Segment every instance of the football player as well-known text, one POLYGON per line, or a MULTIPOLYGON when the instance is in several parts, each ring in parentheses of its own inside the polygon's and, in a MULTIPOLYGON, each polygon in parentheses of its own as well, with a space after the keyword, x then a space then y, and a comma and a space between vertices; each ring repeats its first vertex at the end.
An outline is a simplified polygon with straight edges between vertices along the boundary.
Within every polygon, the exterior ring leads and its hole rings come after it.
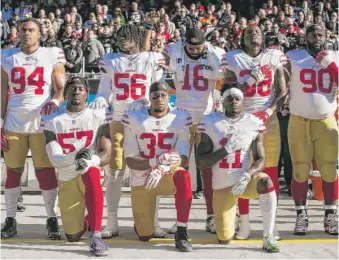
POLYGON ((67 107, 64 107, 56 113, 44 118, 42 124, 46 140, 46 150, 52 164, 58 169, 59 192, 59 205, 63 227, 66 237, 69 242, 75 242, 79 241, 84 233, 90 228, 91 232, 89 244, 91 252, 98 256, 104 255, 108 255, 109 251, 108 247, 101 237, 101 227, 103 211, 103 193, 101 185, 103 178, 100 167, 108 164, 110 159, 110 150, 101 145, 102 151, 96 155, 95 151, 96 135, 100 136, 106 136, 110 133, 108 123, 112 120, 111 113, 104 108, 100 110, 94 110, 86 107, 89 94, 89 88, 88 84, 84 78, 77 76, 73 76, 68 79, 65 86, 65 97, 67 101, 67 107), (89 215, 84 219, 86 207, 89 215))
POLYGON ((40 25, 38 21, 33 18, 25 18, 19 24, 19 35, 21 48, 9 49, 2 49, 1 54, 1 148, 4 152, 4 157, 7 170, 7 178, 5 184, 5 200, 7 217, 4 226, 1 231, 1 237, 6 239, 14 236, 17 232, 16 222, 15 218, 18 200, 20 194, 21 176, 23 172, 28 151, 30 150, 37 179, 43 196, 47 214, 47 227, 49 239, 61 239, 56 214, 57 181, 55 171, 48 158, 45 148, 45 138, 40 127, 41 114, 46 115, 55 112, 63 101, 63 91, 66 78, 64 66, 65 58, 62 50, 55 47, 51 48, 39 47, 40 25), (50 94, 53 86, 55 95, 51 99, 50 94), (8 89, 10 94, 7 102, 8 89))
POLYGON ((337 211, 338 189, 338 182, 336 168, 336 164, 338 156, 338 128, 334 114, 337 108, 338 74, 338 69, 339 55, 338 51, 325 51, 326 39, 326 31, 321 25, 312 25, 306 28, 307 50, 293 50, 287 53, 288 60, 287 69, 290 73, 289 80, 291 88, 290 109, 291 114, 288 129, 288 133, 289 147, 293 164, 292 195, 294 200, 297 213, 296 223, 294 233, 298 235, 303 235, 307 234, 308 224, 308 218, 306 204, 306 199, 308 187, 308 179, 313 157, 315 158, 320 173, 322 178, 322 185, 324 200, 325 217, 324 218, 324 231, 332 235, 338 235, 337 211))
POLYGON ((156 201, 156 196, 162 195, 167 196, 175 194, 175 204, 177 212, 177 230, 175 233, 175 245, 180 251, 187 252, 192 250, 192 246, 188 240, 187 229, 187 225, 192 199, 191 182, 189 172, 183 168, 187 165, 189 154, 189 128, 192 124, 191 117, 187 111, 177 109, 169 110, 169 97, 170 87, 165 83, 156 82, 152 84, 149 90, 149 99, 151 104, 149 109, 145 108, 140 110, 128 111, 123 117, 121 121, 125 126, 124 151, 127 164, 131 171, 132 180, 131 189, 132 208, 135 225, 135 230, 138 236, 141 241, 149 241, 153 236, 153 219, 155 211, 156 201))
MULTIPOLYGON (((280 152, 280 139, 279 124, 276 115, 276 109, 279 104, 285 102, 287 92, 283 66, 286 62, 286 57, 281 51, 272 49, 266 49, 264 45, 264 35, 261 29, 254 24, 247 26, 243 32, 242 41, 242 49, 229 52, 223 58, 222 65, 226 70, 226 81, 243 83, 244 87, 244 108, 246 112, 251 113, 262 120, 266 126, 266 132, 264 135, 264 143, 266 154, 266 162, 264 172, 269 175, 274 184, 277 195, 279 198, 278 164, 280 152)), ((235 236, 239 239, 246 239, 250 235, 249 212, 249 200, 238 199, 238 203, 240 216, 240 227, 239 231, 235 236)), ((276 228, 275 235, 279 238, 276 228)))
POLYGON ((234 235, 235 229, 236 202, 237 198, 254 199, 259 198, 259 204, 263 218, 263 249, 268 252, 279 252, 279 247, 273 235, 276 211, 277 201, 274 185, 269 176, 263 172, 265 165, 265 151, 263 141, 264 138, 262 133, 265 129, 265 126, 261 120, 249 113, 244 112, 244 94, 240 86, 237 83, 233 84, 225 84, 222 91, 223 105, 225 110, 225 114, 217 112, 204 116, 198 126, 198 130, 201 134, 201 140, 198 146, 197 152, 198 166, 201 169, 212 168, 213 204, 216 226, 217 237, 220 244, 228 244, 234 235), (253 163, 250 165, 250 156, 251 152, 253 156, 253 163))
MULTIPOLYGON (((112 154, 110 164, 110 171, 108 177, 106 193, 108 216, 108 222, 102 234, 103 238, 108 238, 119 235, 117 212, 121 195, 121 188, 125 165, 123 157, 123 133, 124 127, 120 121, 124 112, 129 104, 136 100, 146 97, 148 99, 148 91, 151 84, 162 77, 162 70, 165 60, 162 54, 153 52, 143 52, 139 49, 143 38, 141 30, 137 26, 132 24, 121 26, 117 33, 118 43, 121 52, 117 53, 109 53, 104 55, 99 64, 101 71, 101 78, 96 99, 90 105, 91 108, 97 108, 106 107, 109 100, 112 99, 113 105, 113 120, 110 125, 110 131, 112 147, 112 154)), ((154 233, 160 233, 159 236, 164 236, 165 232, 161 229, 154 233)))
MULTIPOLYGON (((187 28, 184 41, 180 40, 173 44, 169 45, 165 51, 165 56, 168 60, 168 70, 173 76, 173 81, 176 92, 176 107, 180 109, 184 109, 191 113, 193 122, 190 132, 190 147, 199 142, 199 136, 196 132, 198 122, 204 115, 212 112, 214 107, 213 100, 213 94, 219 80, 223 79, 224 75, 221 69, 221 59, 225 51, 219 48, 214 48, 209 42, 205 41, 205 35, 202 30, 195 28, 187 28)), ((210 232, 215 233, 215 227, 213 214, 212 199, 213 193, 211 185, 211 172, 205 169, 202 173, 204 184, 203 190, 206 203, 207 215, 205 229, 210 232)), ((145 41, 149 40, 152 31, 147 29, 146 34, 145 41)), ((175 225, 169 230, 175 230, 175 225)))

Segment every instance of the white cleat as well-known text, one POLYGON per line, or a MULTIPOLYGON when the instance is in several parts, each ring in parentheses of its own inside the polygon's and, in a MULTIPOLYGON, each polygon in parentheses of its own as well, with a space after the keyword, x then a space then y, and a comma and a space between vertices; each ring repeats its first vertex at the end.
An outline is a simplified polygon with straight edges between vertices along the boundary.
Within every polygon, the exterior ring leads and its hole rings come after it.
POLYGON ((112 216, 108 216, 108 219, 107 224, 103 231, 101 233, 102 238, 104 239, 108 239, 115 236, 119 236, 119 229, 117 217, 110 215, 112 216))
POLYGON ((177 224, 176 223, 168 230, 168 234, 174 234, 177 230, 177 224))
POLYGON ((236 233, 235 238, 235 239, 240 240, 246 240, 250 235, 251 230, 250 228, 249 215, 247 214, 245 215, 240 215, 240 222, 239 231, 236 233))
POLYGON ((206 231, 214 234, 216 233, 216 228, 214 216, 211 216, 207 218, 206 221, 205 227, 206 231))
POLYGON ((166 232, 159 226, 155 226, 154 229, 153 236, 156 238, 165 238, 166 234, 166 232))

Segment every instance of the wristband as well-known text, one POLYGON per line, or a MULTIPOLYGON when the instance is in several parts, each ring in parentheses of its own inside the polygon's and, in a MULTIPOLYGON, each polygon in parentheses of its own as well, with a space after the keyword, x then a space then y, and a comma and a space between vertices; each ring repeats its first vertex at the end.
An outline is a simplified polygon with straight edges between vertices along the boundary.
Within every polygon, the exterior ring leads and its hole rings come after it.
POLYGON ((149 164, 152 169, 156 167, 158 165, 157 160, 156 158, 153 158, 149 159, 149 164))
POLYGON ((270 116, 273 114, 273 110, 270 108, 268 108, 264 111, 270 116))
POLYGON ((4 126, 4 119, 1 118, 0 124, 0 128, 3 128, 4 126))
POLYGON ((58 106, 59 108, 59 104, 60 105, 58 100, 57 99, 53 99, 49 102, 52 102, 58 106))
POLYGON ((100 157, 98 155, 94 154, 93 156, 92 154, 91 161, 94 167, 95 166, 99 166, 101 163, 100 157))
POLYGON ((148 30, 152 30, 153 28, 154 27, 150 24, 147 24, 147 23, 143 26, 148 30))

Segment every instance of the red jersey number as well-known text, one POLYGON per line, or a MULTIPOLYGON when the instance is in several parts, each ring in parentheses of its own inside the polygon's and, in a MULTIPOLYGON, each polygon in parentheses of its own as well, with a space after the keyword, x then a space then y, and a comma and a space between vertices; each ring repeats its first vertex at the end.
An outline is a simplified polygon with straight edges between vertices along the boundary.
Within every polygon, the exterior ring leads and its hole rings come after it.
POLYGON ((27 78, 27 84, 26 81, 26 71, 24 67, 14 67, 11 71, 11 79, 10 79, 12 83, 18 85, 12 88, 15 94, 22 94, 25 90, 27 85, 28 86, 34 86, 36 87, 35 92, 36 95, 43 95, 44 91, 43 87, 44 87, 45 83, 44 78, 44 67, 37 67, 27 78))
MULTIPOLYGON (((226 169, 238 169, 242 168, 241 157, 241 150, 237 150, 239 151, 235 151, 234 162, 232 163, 228 162, 227 157, 226 157, 219 162, 219 168, 226 169)), ((223 138, 220 142, 220 145, 225 145, 227 142, 227 138, 223 138)))
POLYGON ((333 89, 334 83, 333 79, 330 76, 329 70, 323 68, 317 71, 316 71, 312 69, 302 69, 300 72, 300 81, 303 85, 304 83, 303 90, 306 93, 313 93, 317 91, 319 89, 320 92, 325 93, 331 93, 333 89), (327 78, 326 82, 323 80, 327 78), (323 84, 327 82, 329 83, 327 84, 323 84))
MULTIPOLYGON (((244 96, 247 97, 253 97, 257 94, 262 97, 267 97, 269 96, 271 92, 272 78, 272 72, 270 72, 270 76, 266 79, 258 83, 256 83, 251 86, 247 86, 245 89, 244 96)), ((244 77, 248 75, 251 75, 251 70, 243 70, 239 72, 239 77, 244 77)))
MULTIPOLYGON (((199 71, 202 71, 202 65, 195 65, 193 69, 193 88, 197 91, 206 91, 208 88, 208 79, 204 78, 204 77, 199 75, 199 71)), ((182 90, 192 90, 192 88, 190 84, 190 64, 186 64, 185 71, 184 85, 182 86, 182 90)))
POLYGON ((84 138, 86 140, 84 148, 86 148, 90 146, 93 140, 93 131, 91 130, 87 130, 89 131, 84 131, 65 133, 59 133, 57 136, 58 141, 63 150, 63 153, 66 154, 70 153, 74 151, 75 151, 75 147, 73 144, 75 140, 73 139, 80 140, 84 138))
POLYGON ((139 136, 141 140, 149 139, 149 141, 147 145, 147 148, 149 152, 148 154, 142 151, 141 153, 141 157, 145 159, 155 158, 156 154, 156 147, 158 147, 163 150, 169 150, 173 149, 171 144, 166 144, 166 139, 173 139, 174 135, 174 133, 157 133, 157 135, 156 135, 152 133, 143 133, 139 136))
POLYGON ((137 80, 141 80, 146 81, 147 77, 143 74, 134 74, 130 76, 128 73, 116 73, 114 76, 114 86, 118 89, 124 90, 122 94, 116 94, 116 99, 121 101, 122 100, 126 100, 130 97, 134 100, 140 99, 140 98, 144 97, 146 92, 146 88, 145 84, 139 83, 137 83, 137 80), (120 82, 124 79, 128 79, 129 83, 126 83, 120 82))

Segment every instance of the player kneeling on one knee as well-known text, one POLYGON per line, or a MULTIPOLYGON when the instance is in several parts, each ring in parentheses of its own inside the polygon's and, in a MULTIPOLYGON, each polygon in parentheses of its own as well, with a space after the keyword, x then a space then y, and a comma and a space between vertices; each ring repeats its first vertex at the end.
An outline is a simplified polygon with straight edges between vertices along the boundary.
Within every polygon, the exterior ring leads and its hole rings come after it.
POLYGON ((266 129, 261 120, 250 114, 244 112, 243 101, 244 97, 242 87, 236 83, 228 83, 223 86, 222 92, 223 104, 225 111, 225 115, 217 112, 204 116, 199 124, 198 130, 201 134, 201 141, 197 150, 197 162, 200 169, 212 168, 213 206, 215 217, 217 235, 218 239, 221 244, 228 244, 234 235, 235 229, 236 202, 237 198, 254 199, 259 198, 259 203, 263 219, 263 249, 269 252, 279 252, 279 247, 273 236, 273 232, 275 221, 275 215, 277 203, 275 190, 272 182, 268 175, 262 172, 265 166, 265 152, 263 144, 263 131, 266 129), (252 153, 255 161, 250 166, 250 153, 252 153))
POLYGON ((102 144, 102 151, 96 155, 94 149, 96 137, 100 138, 109 135, 109 128, 107 123, 111 120, 110 113, 106 113, 106 109, 98 110, 94 110, 86 107, 89 93, 89 87, 87 81, 81 77, 76 76, 68 79, 65 86, 65 97, 68 102, 67 107, 59 109, 55 114, 43 118, 43 126, 46 139, 46 149, 52 164, 57 168, 59 185, 59 203, 61 214, 62 222, 66 236, 69 242, 77 242, 89 228, 92 232, 90 238, 90 250, 96 255, 108 255, 109 249, 101 237, 101 225, 103 210, 103 193, 101 185, 103 180, 103 176, 101 167, 109 163, 110 153, 109 145, 102 144), (89 215, 85 217, 85 211, 86 207, 89 215))
POLYGON ((124 134, 124 149, 126 162, 131 171, 132 181, 132 188, 131 193, 133 217, 135 224, 135 230, 138 236, 141 241, 149 241, 153 236, 153 222, 157 195, 162 195, 166 196, 175 194, 175 204, 177 212, 177 220, 178 226, 175 235, 175 243, 177 248, 184 252, 191 251, 192 247, 188 240, 187 227, 192 198, 191 183, 189 172, 183 168, 187 166, 189 154, 189 128, 192 124, 191 117, 187 111, 175 109, 169 111, 169 86, 165 83, 156 82, 151 85, 149 91, 150 95, 149 99, 151 104, 149 109, 144 109, 132 111, 127 111, 123 117, 121 122, 125 125, 124 134))

